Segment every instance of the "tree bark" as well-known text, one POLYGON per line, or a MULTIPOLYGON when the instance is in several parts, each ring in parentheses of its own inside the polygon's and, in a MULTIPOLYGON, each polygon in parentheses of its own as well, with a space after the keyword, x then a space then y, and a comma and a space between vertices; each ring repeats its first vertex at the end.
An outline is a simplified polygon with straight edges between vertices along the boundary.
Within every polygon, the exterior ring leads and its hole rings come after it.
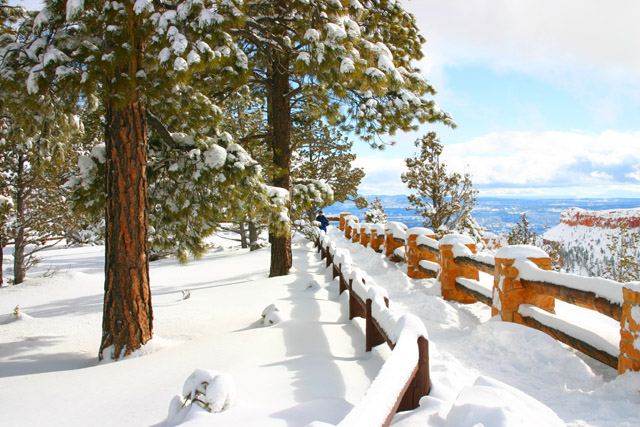
POLYGON ((245 223, 244 221, 241 221, 237 224, 239 224, 239 231, 241 242, 241 246, 243 249, 248 248, 247 238, 246 234, 245 223))
POLYGON ((255 223, 253 220, 249 220, 248 225, 250 250, 252 251, 258 249, 258 242, 257 244, 258 236, 258 231, 255 223))
POLYGON ((106 127, 105 131, 107 166, 106 189, 106 243, 105 266, 105 289, 103 319, 103 332, 99 355, 101 361, 104 357, 118 359, 138 349, 152 338, 152 311, 149 275, 148 222, 147 181, 146 176, 147 152, 147 126, 144 107, 138 100, 119 107, 112 101, 106 105, 106 127))
MULTIPOLYGON (((292 155, 291 134, 291 107, 288 95, 290 91, 290 78, 288 68, 288 59, 282 53, 274 58, 273 70, 268 92, 268 113, 269 127, 272 133, 272 142, 273 160, 276 167, 276 175, 274 179, 274 185, 287 190, 291 195, 291 159, 292 155)), ((292 265, 291 237, 289 233, 283 236, 273 236, 271 248, 271 254, 270 277, 287 275, 292 265)), ((290 213, 291 203, 289 199, 288 208, 290 213)))
POLYGON ((16 191, 15 198, 16 202, 15 206, 16 214, 16 232, 14 248, 14 277, 13 284, 17 285, 23 282, 26 276, 25 263, 25 257, 24 253, 26 244, 25 240, 24 219, 25 221, 24 179, 25 169, 24 171, 25 158, 21 154, 18 159, 16 174, 16 191))
POLYGON ((5 244, 4 240, 2 236, 0 236, 0 287, 4 285, 3 276, 3 252, 5 245, 5 244))

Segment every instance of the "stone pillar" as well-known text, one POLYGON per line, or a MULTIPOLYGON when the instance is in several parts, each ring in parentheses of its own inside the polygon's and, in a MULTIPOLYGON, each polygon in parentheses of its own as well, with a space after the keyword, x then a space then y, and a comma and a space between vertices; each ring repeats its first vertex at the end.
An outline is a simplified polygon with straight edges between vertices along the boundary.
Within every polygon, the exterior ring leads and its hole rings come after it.
POLYGON ((382 248, 384 244, 385 240, 384 228, 378 224, 373 224, 371 228, 371 235, 370 246, 374 251, 378 252, 382 252, 382 248))
POLYGON ((435 235, 432 230, 425 228, 412 228, 407 231, 407 241, 405 255, 405 261, 408 267, 408 277, 415 279, 423 279, 429 277, 423 273, 419 266, 419 262, 422 260, 427 260, 436 262, 435 256, 429 251, 418 248, 417 239, 421 236, 431 239, 435 242, 435 235))
POLYGON ((406 232, 407 228, 404 224, 397 222, 388 222, 385 226, 385 256, 389 257, 393 255, 395 250, 400 247, 404 247, 406 244, 406 232), (402 234, 402 236, 398 235, 402 234))
POLYGON ((549 257, 542 249, 528 245, 515 245, 502 248, 497 251, 495 257, 495 266, 492 315, 500 314, 501 320, 523 324, 522 317, 518 312, 520 304, 530 304, 551 312, 555 310, 555 299, 550 296, 539 294, 523 287, 519 275, 519 271, 515 265, 515 260, 530 260, 539 268, 545 270, 551 270, 551 261, 549 257))
POLYGON ((479 273, 477 269, 466 267, 462 267, 457 264, 455 258, 455 253, 459 247, 463 246, 469 249, 473 253, 477 252, 475 243, 470 237, 457 234, 451 234, 443 237, 439 242, 439 249, 438 262, 440 265, 440 271, 438 277, 441 284, 441 291, 442 295, 445 300, 454 300, 463 303, 476 303, 476 299, 456 289, 456 279, 459 277, 475 280, 479 280, 479 273))
POLYGON ((370 243, 371 239, 371 233, 370 224, 368 223, 364 223, 361 225, 360 234, 360 244, 365 247, 370 243))
POLYGON ((340 213, 340 218, 339 229, 342 231, 344 231, 346 226, 346 222, 345 218, 348 216, 351 216, 351 213, 340 213))
POLYGON ((620 354, 618 360, 618 371, 620 375, 628 370, 633 371, 640 371, 640 282, 632 282, 624 284, 623 291, 624 303, 622 308, 621 329, 620 354))
POLYGON ((351 239, 353 243, 357 243, 360 241, 361 231, 360 224, 352 224, 354 223, 351 224, 356 226, 352 227, 352 231, 351 233, 352 235, 351 239))
POLYGON ((358 223, 358 218, 352 215, 345 217, 345 221, 346 223, 344 231, 345 231, 345 236, 348 240, 352 238, 352 230, 353 232, 352 222, 357 223, 358 223))

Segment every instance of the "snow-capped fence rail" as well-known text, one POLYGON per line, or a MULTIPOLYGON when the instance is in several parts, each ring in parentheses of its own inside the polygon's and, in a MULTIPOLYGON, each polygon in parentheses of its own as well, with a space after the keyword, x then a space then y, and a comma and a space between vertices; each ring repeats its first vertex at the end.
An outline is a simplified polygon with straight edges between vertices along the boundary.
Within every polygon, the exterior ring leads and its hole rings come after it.
POLYGON ((409 313, 399 316, 389 309, 389 300, 385 290, 367 279, 366 274, 353 265, 348 252, 338 249, 324 233, 319 233, 315 242, 322 258, 326 260, 327 267, 331 266, 333 278, 339 278, 340 295, 346 291, 349 298, 349 318, 361 317, 365 319, 365 339, 366 351, 370 351, 375 346, 386 343, 393 351, 383 366, 360 403, 353 408, 338 426, 388 426, 396 412, 418 408, 420 398, 428 394, 431 386, 429 372, 428 339, 426 330, 421 320, 409 313))
MULTIPOLYGON (((476 253, 476 243, 468 237, 459 235, 448 235, 438 241, 432 231, 424 228, 408 228, 400 223, 390 223, 385 226, 384 253, 391 261, 407 263, 407 273, 412 279, 438 278, 443 298, 464 303, 482 302, 492 307, 493 315, 500 315, 503 321, 514 322, 536 328, 623 373, 628 370, 640 371, 640 283, 623 284, 602 278, 589 278, 551 271, 550 257, 541 249, 531 246, 516 245, 499 249, 495 256, 487 253, 476 253), (556 300, 591 310, 620 322, 620 337, 618 345, 590 331, 567 322, 555 315, 556 300)), ((373 244, 375 232, 383 227, 379 225, 358 224, 361 230, 371 229, 371 239, 365 244, 380 253, 382 244, 373 244)), ((340 214, 347 217, 351 214, 340 214)))

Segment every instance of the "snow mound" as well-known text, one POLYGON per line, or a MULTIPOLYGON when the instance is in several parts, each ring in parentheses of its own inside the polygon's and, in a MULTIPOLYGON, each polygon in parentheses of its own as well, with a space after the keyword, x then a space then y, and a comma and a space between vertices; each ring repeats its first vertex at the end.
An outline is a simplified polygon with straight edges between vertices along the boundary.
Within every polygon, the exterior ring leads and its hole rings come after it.
POLYGON ((317 280, 311 280, 307 285, 305 289, 306 291, 310 291, 314 292, 319 290, 323 287, 320 284, 317 280))
POLYGON ((163 424, 166 425, 177 425, 191 418, 197 417, 197 411, 192 412, 192 408, 194 404, 203 410, 210 413, 219 413, 229 408, 235 404, 237 399, 237 394, 235 381, 231 375, 224 373, 220 373, 216 371, 198 368, 188 377, 184 384, 182 395, 176 395, 172 400, 170 404, 167 418, 163 424))
POLYGON ((285 318, 276 304, 271 304, 263 310, 262 315, 261 324, 266 327, 274 325, 280 323, 285 320, 285 318))
POLYGON ((25 313, 20 311, 19 306, 16 306, 13 312, 3 318, 0 318, 0 325, 6 325, 17 321, 21 321, 33 319, 32 317, 25 313))
POLYGON ((445 427, 484 426, 498 427, 505 426, 535 427, 543 425, 548 427, 565 425, 563 421, 549 408, 521 391, 491 378, 480 376, 473 385, 463 388, 448 415, 445 422, 445 427))

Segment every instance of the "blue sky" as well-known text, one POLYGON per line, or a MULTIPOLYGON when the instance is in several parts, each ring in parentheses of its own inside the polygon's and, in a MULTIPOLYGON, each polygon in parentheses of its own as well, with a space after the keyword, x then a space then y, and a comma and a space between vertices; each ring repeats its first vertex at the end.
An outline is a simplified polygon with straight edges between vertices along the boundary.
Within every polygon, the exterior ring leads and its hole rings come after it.
POLYGON ((431 125, 422 126, 419 132, 396 136, 397 145, 379 154, 358 143, 358 165, 365 168, 367 176, 359 189, 364 194, 398 194, 408 192, 400 180, 405 158, 413 154, 415 139, 430 130, 436 130, 444 146, 443 158, 452 171, 471 173, 475 187, 485 196, 592 197, 623 196, 640 198, 640 25, 640 2, 633 0, 402 0, 405 8, 414 14, 427 42, 425 49, 426 57, 419 66, 438 91, 435 100, 457 120, 457 130, 431 125))

